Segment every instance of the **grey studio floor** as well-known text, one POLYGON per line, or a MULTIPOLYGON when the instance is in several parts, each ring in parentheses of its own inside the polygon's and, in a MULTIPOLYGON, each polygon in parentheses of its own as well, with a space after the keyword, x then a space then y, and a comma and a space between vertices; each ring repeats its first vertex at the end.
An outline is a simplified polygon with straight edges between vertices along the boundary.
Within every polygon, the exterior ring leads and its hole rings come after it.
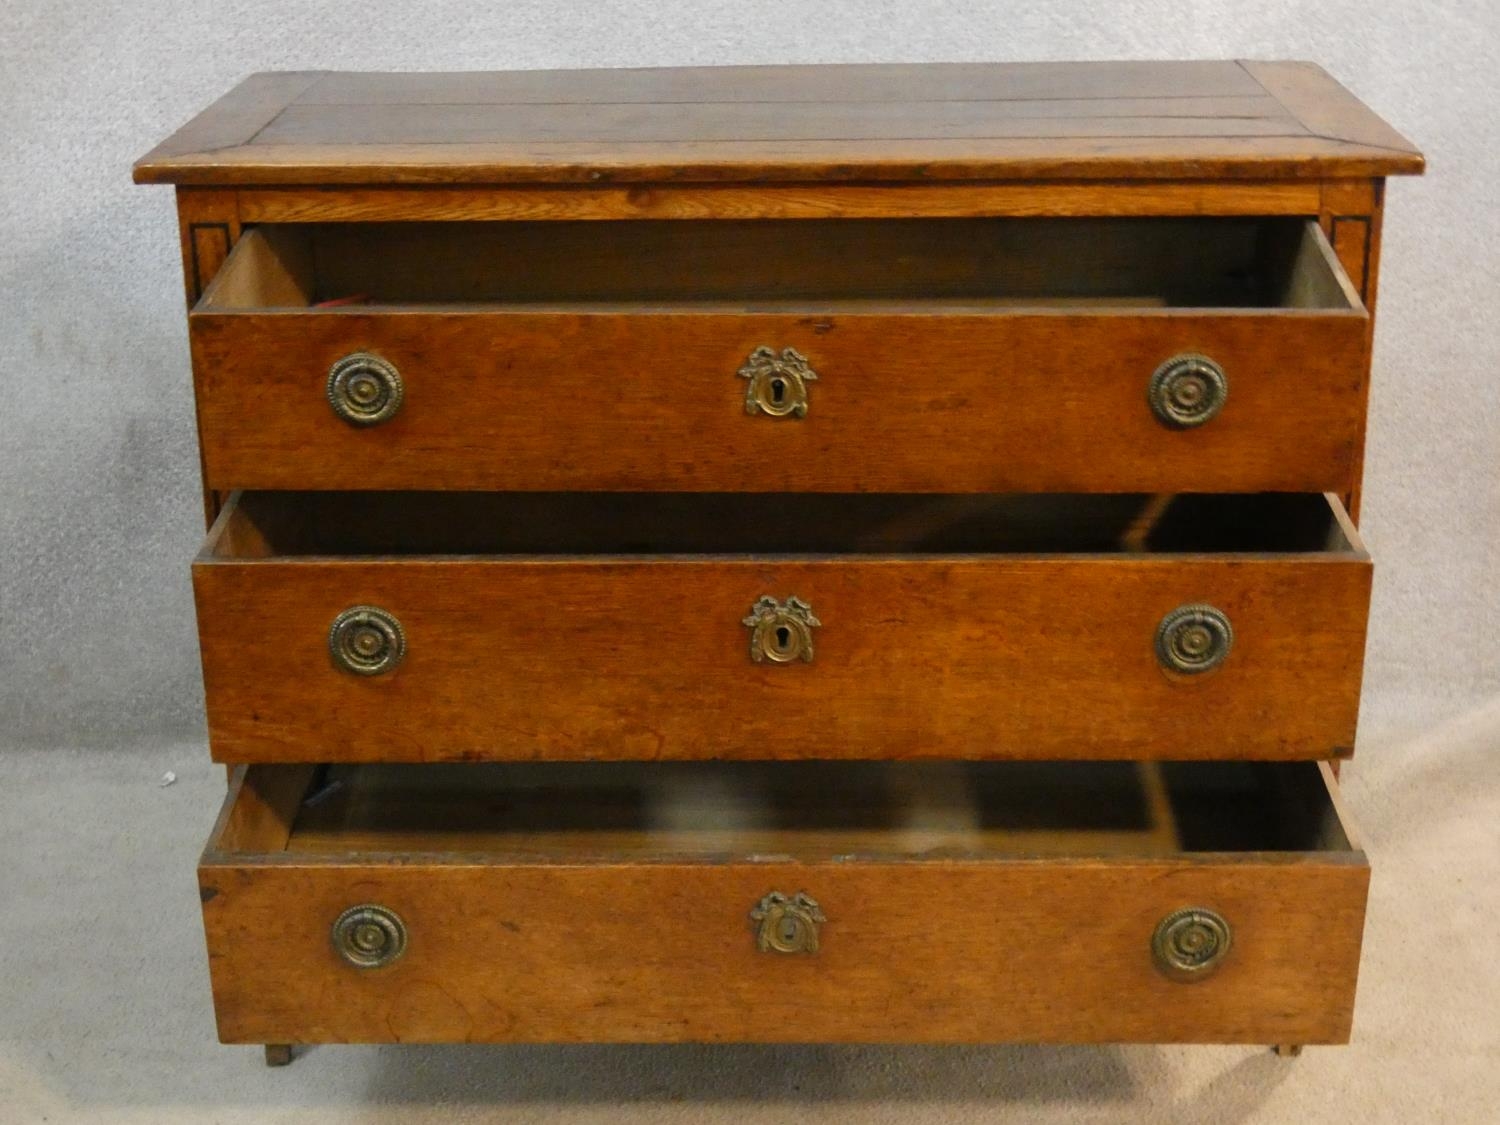
POLYGON ((329 1046, 307 1049, 289 1068, 266 1070, 256 1048, 220 1046, 215 1040, 192 868, 223 791, 223 777, 199 744, 169 745, 154 751, 18 751, 0 755, 0 1122, 210 1122, 861 1122, 1500 1122, 1500 702, 1499 698, 1471 707, 1368 700, 1357 761, 1345 773, 1345 791, 1375 867, 1353 1044, 1283 1060, 1260 1047, 655 1047, 329 1046), (177 772, 176 784, 158 785, 165 770, 177 772))

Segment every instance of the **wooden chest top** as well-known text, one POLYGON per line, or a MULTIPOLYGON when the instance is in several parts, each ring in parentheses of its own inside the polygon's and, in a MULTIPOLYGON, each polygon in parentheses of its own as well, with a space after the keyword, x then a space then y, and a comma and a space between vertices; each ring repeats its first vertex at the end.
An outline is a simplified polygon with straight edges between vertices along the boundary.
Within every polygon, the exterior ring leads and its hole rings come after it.
POLYGON ((957 181, 1055 178, 1094 179, 1362 177, 1421 172, 1422 155, 1323 70, 1311 63, 1233 61, 798 66, 445 73, 274 72, 251 76, 136 164, 136 181, 207 185, 844 181, 957 181))

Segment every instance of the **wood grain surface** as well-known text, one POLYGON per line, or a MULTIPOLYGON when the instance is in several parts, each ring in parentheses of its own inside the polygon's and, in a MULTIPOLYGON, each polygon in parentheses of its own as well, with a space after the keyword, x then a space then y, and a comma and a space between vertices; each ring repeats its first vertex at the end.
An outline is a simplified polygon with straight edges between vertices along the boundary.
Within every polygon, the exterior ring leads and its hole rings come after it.
POLYGON ((1421 153, 1315 65, 1285 62, 1117 62, 710 68, 450 74, 255 74, 136 164, 137 182, 176 183, 210 536, 194 570, 212 756, 232 765, 230 793, 198 870, 220 1038, 265 1044, 276 1063, 306 1042, 1345 1042, 1349 1034, 1369 871, 1325 762, 1354 748, 1371 565, 1345 508, 1358 502, 1385 176, 1422 171, 1421 153), (1229 372, 1229 406, 1201 430, 1165 430, 1145 403, 1150 372, 1179 352, 1208 353, 1229 372), (1153 966, 1149 940, 1160 918, 1187 905, 1220 911, 1235 931, 1224 968, 1195 984, 1171 982, 1153 966), (407 401, 391 423, 360 431, 336 419, 324 397, 329 365, 352 351, 374 351, 401 369, 407 401), (1227 612, 1236 638, 1224 667, 1198 677, 1164 672, 1152 644, 1163 613, 1199 601, 1227 612), (760 345, 801 350, 819 374, 805 420, 747 415, 738 367, 760 345), (381 605, 403 623, 406 659, 382 677, 340 672, 328 652, 329 623, 354 604, 381 605), (742 619, 761 595, 807 600, 820 620, 811 663, 755 664, 742 619), (338 959, 329 926, 357 903, 382 903, 405 919, 410 947, 392 967, 361 972, 338 959), (757 953, 749 910, 771 890, 813 895, 827 916, 816 956, 757 953))
MULTIPOLYGON (((1345 274, 1357 288, 1369 316, 1367 331, 1373 339, 1378 293, 1379 262, 1385 189, 1384 178, 1371 181, 1331 181, 1323 185, 1319 221, 1341 263, 1345 274)), ((1365 403, 1361 406, 1362 432, 1358 443, 1359 457, 1352 489, 1344 495, 1346 507, 1356 522, 1359 516, 1365 447, 1364 432, 1368 424, 1368 405, 1369 383, 1366 379, 1364 395, 1365 403)))
POLYGON ((1374 176, 1422 170, 1422 156, 1321 69, 1307 63, 1117 62, 746 67, 446 74, 256 74, 136 164, 137 181, 207 184, 301 184, 873 181, 1101 177, 1109 178, 1374 176))
MULTIPOLYGON (((855 854, 868 859, 994 858, 1004 856, 1173 855, 1183 849, 1166 780, 1152 763, 816 762, 499 763, 343 765, 329 768, 321 790, 300 779, 299 796, 289 803, 295 828, 283 834, 268 824, 260 847, 242 832, 221 847, 228 852, 280 851, 342 859, 350 853, 473 853, 539 861, 613 863, 777 854, 819 861, 855 854)), ((266 787, 263 776, 295 775, 298 766, 250 768, 247 786, 266 787)))
POLYGON ((1146 181, 1130 182, 1045 180, 1039 182, 850 184, 837 182, 768 185, 700 184, 602 186, 570 185, 331 187, 213 189, 230 200, 246 223, 517 220, 726 219, 928 218, 988 216, 1059 216, 1316 215, 1322 187, 1316 180, 1259 181, 1146 181))
POLYGON ((190 320, 206 472, 211 488, 380 488, 764 491, 1349 491, 1357 463, 1368 346, 1367 317, 1321 233, 1312 224, 1165 220, 1167 228, 1070 219, 1049 232, 1017 220, 978 227, 893 223, 735 224, 574 224, 417 225, 381 235, 362 226, 246 235, 190 320), (1220 417, 1190 432, 1165 428, 1150 411, 1145 389, 1159 364, 1184 351, 1210 355, 1227 371, 1231 395, 1220 417), (328 408, 325 379, 332 363, 356 350, 377 353, 400 370, 406 395, 399 415, 376 428, 352 428, 328 408), (757 347, 797 348, 817 373, 806 419, 747 414, 740 367, 757 347), (310 300, 368 293, 382 305, 308 310, 310 300))
POLYGON ((1349 1033, 1368 875, 1363 854, 1332 838, 1328 850, 1020 857, 876 859, 858 850, 829 859, 800 855, 791 835, 771 854, 585 863, 561 854, 524 860, 464 852, 236 853, 211 842, 199 872, 220 1037, 227 1042, 631 1041, 636 1042, 1344 1042, 1349 1033), (1233 947, 1218 973, 1189 985, 1170 981, 1151 962, 1151 934, 1162 917, 1187 905, 1219 911, 1233 928, 1233 947), (408 929, 407 952, 388 968, 359 971, 339 961, 328 936, 333 918, 356 903, 377 903, 397 912, 408 929), (757 952, 749 910, 769 891, 811 894, 827 916, 816 955, 779 955, 757 952))
MULTIPOLYGON (((1326 758, 1350 753, 1356 723, 1370 580, 1368 557, 1348 544, 1323 550, 1193 553, 1189 537, 1178 551, 1102 554, 1065 553, 816 555, 725 554, 423 555, 423 540, 409 538, 399 554, 224 557, 213 542, 194 568, 211 749, 219 761, 432 761, 452 759, 893 758, 1326 758), (1168 675, 1157 662, 1152 639, 1163 614, 1199 601, 1227 612, 1237 635, 1225 666, 1200 676, 1168 675), (359 603, 381 606, 402 621, 409 651, 397 669, 370 679, 341 672, 328 657, 327 634, 335 615, 359 603), (812 663, 752 663, 744 619, 759 597, 807 600, 820 620, 812 663)), ((390 541, 404 538, 396 511, 375 509, 366 518, 390 541)), ((720 522, 741 523, 726 496, 720 522)), ((237 522, 230 508, 218 527, 237 522)))

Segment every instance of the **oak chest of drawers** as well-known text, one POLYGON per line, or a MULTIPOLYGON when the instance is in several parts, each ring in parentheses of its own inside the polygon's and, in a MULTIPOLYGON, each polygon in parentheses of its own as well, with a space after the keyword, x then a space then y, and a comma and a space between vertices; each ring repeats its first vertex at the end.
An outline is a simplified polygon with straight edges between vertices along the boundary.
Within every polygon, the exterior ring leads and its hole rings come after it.
POLYGON ((199 870, 219 1033, 285 1062, 294 1043, 393 1041, 1344 1042, 1350 1029, 1369 868, 1339 806, 1332 762, 1353 752, 1371 572, 1356 528, 1385 179, 1423 167, 1419 153, 1311 64, 1207 62, 833 67, 465 74, 265 74, 250 78, 136 165, 138 181, 176 183, 209 533, 193 569, 213 758, 231 766, 230 793, 199 870))

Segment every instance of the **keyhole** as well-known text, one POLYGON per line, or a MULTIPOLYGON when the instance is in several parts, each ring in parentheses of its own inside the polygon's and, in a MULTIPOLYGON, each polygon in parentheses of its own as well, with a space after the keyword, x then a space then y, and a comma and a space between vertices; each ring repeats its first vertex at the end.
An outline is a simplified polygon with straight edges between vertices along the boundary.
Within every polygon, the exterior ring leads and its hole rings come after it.
POLYGON ((776 630, 775 634, 777 647, 779 651, 785 651, 790 647, 791 639, 791 630, 785 626, 779 626, 776 630))
POLYGON ((794 918, 783 918, 781 925, 781 942, 786 945, 791 945, 797 942, 800 926, 794 918))
POLYGON ((783 404, 786 396, 786 383, 783 378, 777 377, 772 379, 770 384, 771 392, 771 399, 773 404, 778 406, 783 404))

